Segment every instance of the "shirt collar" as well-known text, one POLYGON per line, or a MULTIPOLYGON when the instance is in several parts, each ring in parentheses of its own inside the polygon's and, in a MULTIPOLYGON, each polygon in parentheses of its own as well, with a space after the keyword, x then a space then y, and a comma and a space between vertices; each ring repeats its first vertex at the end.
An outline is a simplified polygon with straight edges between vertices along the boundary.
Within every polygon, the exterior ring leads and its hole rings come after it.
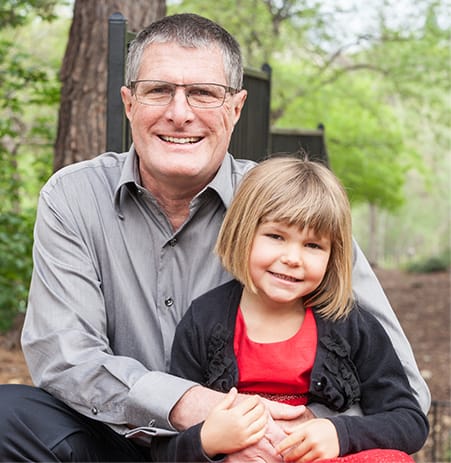
POLYGON ((232 200, 234 193, 234 187, 232 183, 232 167, 233 157, 227 152, 226 155, 218 171, 215 176, 211 181, 197 196, 199 196, 205 191, 209 189, 215 191, 225 206, 227 208, 228 208, 232 200))
MULTIPOLYGON (((138 165, 138 158, 133 143, 126 156, 119 181, 116 187, 114 195, 114 207, 119 217, 123 220, 123 215, 121 209, 121 197, 125 186, 133 183, 137 189, 144 188, 140 186, 141 180, 138 165)), ((232 167, 233 157, 227 153, 217 173, 210 183, 196 196, 200 196, 204 192, 209 189, 215 191, 227 209, 232 201, 234 193, 234 188, 232 182, 232 167)))
POLYGON ((126 156, 119 180, 115 190, 114 197, 114 207, 120 219, 124 218, 122 213, 121 206, 121 196, 123 195, 127 185, 134 184, 138 189, 141 181, 140 177, 138 165, 138 158, 134 146, 132 144, 126 156))

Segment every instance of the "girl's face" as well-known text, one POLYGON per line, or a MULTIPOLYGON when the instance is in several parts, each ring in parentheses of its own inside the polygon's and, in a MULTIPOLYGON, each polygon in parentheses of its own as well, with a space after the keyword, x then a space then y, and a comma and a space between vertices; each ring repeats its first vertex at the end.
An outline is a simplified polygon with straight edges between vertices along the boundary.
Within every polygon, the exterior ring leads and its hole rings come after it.
POLYGON ((318 236, 310 228, 301 230, 296 226, 291 226, 278 222, 268 221, 258 226, 253 242, 249 260, 250 275, 260 297, 270 303, 285 304, 289 305, 312 292, 319 286, 325 275, 331 251, 331 242, 328 236, 318 236))

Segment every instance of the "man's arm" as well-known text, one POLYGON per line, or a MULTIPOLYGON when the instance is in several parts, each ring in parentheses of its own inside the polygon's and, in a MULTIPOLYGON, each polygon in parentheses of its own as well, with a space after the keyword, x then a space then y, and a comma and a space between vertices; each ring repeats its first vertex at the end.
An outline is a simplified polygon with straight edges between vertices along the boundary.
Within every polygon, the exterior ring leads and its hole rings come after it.
MULTIPOLYGON (((126 424, 145 427, 152 419, 158 427, 169 428, 168 415, 174 404, 194 383, 157 371, 152 371, 140 362, 130 357, 115 355, 110 344, 108 322, 111 313, 107 313, 101 276, 96 258, 97 249, 90 245, 92 237, 81 232, 81 219, 74 219, 74 203, 65 198, 66 191, 50 185, 41 195, 35 228, 34 255, 34 268, 25 323, 22 338, 22 344, 27 363, 34 382, 84 415, 100 421, 122 426, 125 432, 126 424)), ((124 311, 129 309, 124 300, 124 311)), ((151 338, 148 349, 152 349, 151 338)))

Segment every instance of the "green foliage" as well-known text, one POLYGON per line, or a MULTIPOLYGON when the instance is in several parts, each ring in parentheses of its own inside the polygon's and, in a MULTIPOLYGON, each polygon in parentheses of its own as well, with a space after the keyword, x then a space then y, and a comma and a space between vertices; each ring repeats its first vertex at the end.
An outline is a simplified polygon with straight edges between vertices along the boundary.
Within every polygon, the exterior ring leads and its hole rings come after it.
POLYGON ((54 11, 56 6, 60 4, 67 3, 60 0, 3 0, 0 4, 0 29, 7 27, 15 27, 22 26, 28 22, 31 15, 36 14, 44 19, 48 20, 55 19, 54 11))
MULTIPOLYGON (((304 81, 305 77, 300 77, 299 87, 306 89, 288 104, 282 102, 292 85, 287 76, 299 75, 309 75, 312 67, 306 69, 301 73, 300 65, 293 64, 287 72, 287 66, 283 66, 281 78, 274 84, 273 99, 275 105, 283 105, 285 109, 278 121, 278 125, 287 128, 298 126, 305 127, 314 127, 320 122, 324 124, 329 155, 332 168, 345 185, 351 200, 354 204, 369 203, 390 211, 395 211, 404 203, 404 188, 407 172, 422 163, 416 152, 405 145, 401 127, 391 106, 383 103, 384 95, 376 80, 362 73, 358 76, 344 75, 333 84, 308 92, 308 81, 304 81), (293 71, 296 65, 299 72, 293 71)), ((274 80, 276 80, 278 69, 276 67, 274 80)))
POLYGON ((263 63, 270 63, 276 53, 285 53, 287 49, 287 44, 293 43, 296 50, 301 43, 305 42, 305 34, 317 24, 318 18, 318 5, 322 2, 305 0, 264 1, 260 0, 222 0, 215 2, 208 0, 167 0, 168 13, 193 12, 203 15, 225 26, 238 40, 241 46, 245 64, 251 67, 260 68, 263 63))
POLYGON ((10 328, 16 314, 25 311, 29 283, 31 274, 32 264, 31 256, 32 240, 32 230, 34 218, 34 211, 30 211, 22 214, 0 212, 0 254, 2 262, 0 269, 0 331, 5 331, 10 328))
MULTIPOLYGON (((32 242, 32 229, 34 220, 37 194, 40 188, 51 172, 53 145, 59 96, 58 68, 60 60, 54 58, 59 47, 45 48, 53 39, 45 40, 44 31, 49 34, 49 25, 29 12, 34 11, 41 17, 50 18, 56 1, 36 0, 32 2, 12 1, 3 2, 0 8, 0 20, 2 27, 0 34, 0 173, 0 258, 0 330, 8 329, 18 311, 25 310, 28 289, 32 266, 31 254, 32 242)), ((64 43, 61 39, 64 29, 59 29, 59 42, 64 43)))
POLYGON ((430 273, 448 271, 451 269, 451 254, 448 249, 441 254, 427 257, 409 262, 404 266, 407 272, 416 273, 430 273))

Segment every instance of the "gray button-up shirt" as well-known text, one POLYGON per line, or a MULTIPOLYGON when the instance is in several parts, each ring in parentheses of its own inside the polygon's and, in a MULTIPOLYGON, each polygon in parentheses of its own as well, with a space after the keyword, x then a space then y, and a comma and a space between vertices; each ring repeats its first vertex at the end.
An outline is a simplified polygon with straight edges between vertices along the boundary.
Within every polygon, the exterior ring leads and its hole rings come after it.
MULTIPOLYGON (((141 186, 136 154, 133 148, 127 153, 106 153, 94 159, 69 166, 55 173, 41 191, 35 228, 34 267, 22 340, 23 349, 34 383, 62 400, 83 414, 110 424, 118 431, 125 431, 127 423, 143 426, 151 422, 157 427, 172 429, 168 417, 173 406, 194 383, 167 374, 175 328, 192 300, 209 289, 230 279, 212 251, 224 214, 243 175, 254 164, 250 161, 237 160, 228 154, 212 182, 191 201, 189 219, 175 233, 153 196, 141 186)), ((383 323, 393 340, 411 381, 420 393, 427 390, 417 370, 410 347, 375 277, 358 248, 354 271, 356 294, 383 323)))

